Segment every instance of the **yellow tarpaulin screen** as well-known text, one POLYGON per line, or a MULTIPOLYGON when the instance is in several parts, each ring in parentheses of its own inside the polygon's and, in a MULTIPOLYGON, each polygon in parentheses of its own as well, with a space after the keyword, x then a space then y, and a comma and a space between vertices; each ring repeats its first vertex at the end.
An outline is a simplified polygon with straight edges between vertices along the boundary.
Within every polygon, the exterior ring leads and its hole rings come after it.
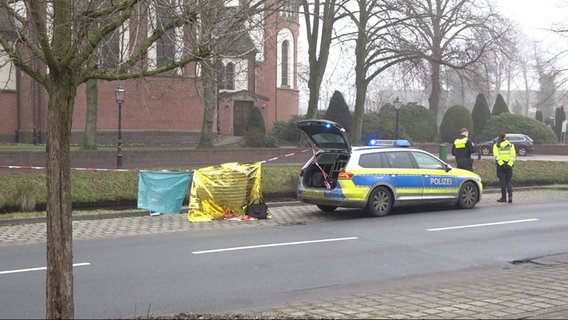
POLYGON ((261 189, 261 163, 226 163, 220 165, 203 168, 195 170, 193 174, 193 184, 190 191, 188 218, 189 222, 195 222, 217 220, 223 220, 228 211, 238 216, 245 216, 244 211, 247 205, 254 201, 263 199, 261 189))

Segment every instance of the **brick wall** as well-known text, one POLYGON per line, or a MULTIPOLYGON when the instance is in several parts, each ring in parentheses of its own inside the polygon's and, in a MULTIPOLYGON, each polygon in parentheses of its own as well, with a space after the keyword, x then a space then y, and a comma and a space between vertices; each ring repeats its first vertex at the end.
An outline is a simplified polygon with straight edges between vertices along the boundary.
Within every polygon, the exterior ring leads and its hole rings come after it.
POLYGON ((14 143, 14 134, 17 129, 17 122, 13 120, 16 119, 16 114, 17 96, 15 92, 9 91, 0 91, 0 128, 2 128, 0 131, 0 143, 14 143))

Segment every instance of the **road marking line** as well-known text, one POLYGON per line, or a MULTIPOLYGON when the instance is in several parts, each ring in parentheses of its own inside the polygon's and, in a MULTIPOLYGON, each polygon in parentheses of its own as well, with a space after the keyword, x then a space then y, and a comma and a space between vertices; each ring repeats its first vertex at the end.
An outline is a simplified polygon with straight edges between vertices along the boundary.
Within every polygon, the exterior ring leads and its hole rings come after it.
MULTIPOLYGON (((46 267, 38 267, 36 268, 18 269, 14 270, 0 271, 0 275, 6 274, 19 273, 37 271, 45 270, 48 268, 46 267)), ((91 263, 87 262, 85 263, 81 263, 73 264, 73 267, 86 266, 91 265, 91 263)))
POLYGON ((213 253, 230 251, 253 249, 271 247, 283 246, 296 245, 305 244, 318 243, 338 241, 355 240, 359 237, 347 237, 345 238, 324 239, 318 240, 303 241, 293 242, 277 243, 271 244, 259 245, 249 246, 237 247, 218 249, 211 250, 197 251, 191 252, 194 254, 198 254, 213 253))
POLYGON ((438 228, 427 229, 427 231, 442 231, 446 230, 459 229, 470 228, 487 226, 498 225, 529 222, 537 221, 540 219, 527 219, 523 220, 519 220, 507 221, 490 223, 480 224, 469 225, 459 226, 450 227, 438 228))

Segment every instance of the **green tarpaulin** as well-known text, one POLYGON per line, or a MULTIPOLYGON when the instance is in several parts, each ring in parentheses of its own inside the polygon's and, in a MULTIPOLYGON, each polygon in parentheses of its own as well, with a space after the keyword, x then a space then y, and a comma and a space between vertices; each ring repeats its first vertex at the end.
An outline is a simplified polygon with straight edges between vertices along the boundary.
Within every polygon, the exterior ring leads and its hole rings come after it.
POLYGON ((188 193, 188 189, 193 175, 193 171, 157 171, 139 170, 138 193, 138 198, 137 207, 165 214, 180 214, 183 203, 185 197, 188 193))

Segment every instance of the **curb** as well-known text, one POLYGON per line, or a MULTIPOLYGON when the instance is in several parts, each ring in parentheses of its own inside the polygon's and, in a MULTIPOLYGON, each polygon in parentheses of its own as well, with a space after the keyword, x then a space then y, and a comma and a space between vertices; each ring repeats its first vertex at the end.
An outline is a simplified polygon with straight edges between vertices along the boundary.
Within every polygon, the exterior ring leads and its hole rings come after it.
MULTIPOLYGON (((141 217, 149 215, 149 210, 143 209, 131 209, 129 210, 119 211, 108 213, 80 214, 72 216, 72 221, 92 220, 96 220, 131 217, 141 217)), ((15 225, 37 223, 44 223, 48 219, 45 217, 35 217, 31 218, 0 219, 0 226, 15 225)), ((289 200, 287 201, 281 201, 267 202, 268 207, 283 207, 308 205, 296 200, 289 200)), ((568 190, 568 186, 561 186, 547 185, 545 186, 537 186, 517 187, 513 190, 528 190, 538 188, 538 189, 553 190, 568 190)), ((483 189, 483 194, 494 194, 500 192, 500 188, 483 189)), ((182 214, 188 210, 188 206, 183 206, 180 214, 182 214)))
MULTIPOLYGON (((108 213, 82 214, 72 215, 72 221, 97 220, 118 218, 139 217, 149 216, 149 210, 143 209, 133 209, 129 210, 119 211, 108 213)), ((45 223, 48 219, 45 217, 32 217, 29 218, 0 219, 0 226, 5 226, 26 224, 39 223, 45 223)), ((271 202, 267 202, 268 207, 282 207, 306 205, 296 200, 291 200, 289 201, 271 202)), ((183 206, 181 212, 178 214, 183 214, 187 212, 188 208, 187 206, 183 206)))

